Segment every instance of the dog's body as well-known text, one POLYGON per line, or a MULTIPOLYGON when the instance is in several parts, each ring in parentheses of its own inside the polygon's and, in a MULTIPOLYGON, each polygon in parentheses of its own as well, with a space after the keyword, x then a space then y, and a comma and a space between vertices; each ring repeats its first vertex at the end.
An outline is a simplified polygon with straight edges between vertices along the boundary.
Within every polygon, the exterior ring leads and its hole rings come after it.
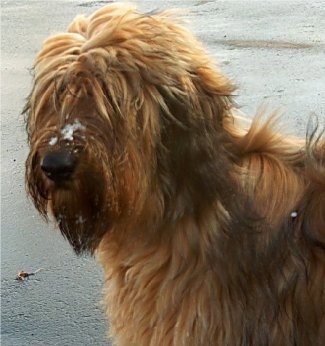
POLYGON ((276 131, 274 115, 266 121, 256 116, 247 132, 237 126, 231 96, 235 87, 213 64, 195 39, 166 12, 141 15, 126 6, 110 5, 96 12, 89 18, 77 17, 65 34, 57 35, 47 40, 37 57, 35 65, 35 83, 25 109, 31 150, 26 165, 27 186, 37 208, 45 217, 49 212, 54 215, 62 232, 78 253, 85 251, 97 253, 105 271, 106 300, 111 332, 117 345, 322 345, 325 338, 325 141, 311 127, 307 142, 287 138, 276 131))

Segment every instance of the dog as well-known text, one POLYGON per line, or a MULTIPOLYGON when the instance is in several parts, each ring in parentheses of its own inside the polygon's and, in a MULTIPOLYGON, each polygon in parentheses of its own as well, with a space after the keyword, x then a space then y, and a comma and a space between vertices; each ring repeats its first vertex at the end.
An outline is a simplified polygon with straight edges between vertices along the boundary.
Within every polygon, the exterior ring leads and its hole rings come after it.
POLYGON ((47 39, 36 57, 33 84, 24 109, 30 151, 26 161, 26 182, 27 190, 37 209, 46 220, 52 217, 77 254, 86 253, 97 256, 105 271, 105 301, 109 323, 109 336, 116 345, 222 345, 323 345, 325 341, 325 142, 321 124, 311 118, 305 140, 281 134, 278 115, 262 108, 251 122, 246 123, 239 114, 233 95, 236 88, 233 82, 223 74, 200 43, 171 11, 154 12, 142 14, 130 5, 111 4, 98 10, 88 17, 79 16, 69 25, 67 32, 55 35, 47 39))

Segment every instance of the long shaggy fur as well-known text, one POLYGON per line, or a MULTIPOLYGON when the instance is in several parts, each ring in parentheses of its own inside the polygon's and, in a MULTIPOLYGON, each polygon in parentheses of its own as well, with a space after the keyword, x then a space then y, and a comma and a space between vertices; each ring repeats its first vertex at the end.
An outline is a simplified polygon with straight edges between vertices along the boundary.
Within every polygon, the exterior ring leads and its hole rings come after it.
POLYGON ((113 4, 99 10, 89 17, 78 16, 70 25, 66 33, 58 34, 46 40, 36 58, 34 82, 25 110, 30 151, 26 164, 27 189, 41 215, 53 214, 61 231, 77 252, 97 253, 105 271, 105 298, 110 324, 110 333, 117 345, 194 345, 305 345, 324 345, 325 335, 325 139, 315 124, 310 123, 306 141, 289 138, 279 133, 276 116, 267 117, 262 110, 247 128, 241 127, 231 96, 236 89, 214 64, 200 44, 180 25, 171 12, 140 14, 132 7, 113 4), (78 162, 72 178, 59 184, 47 178, 40 167, 46 153, 67 152, 78 162))

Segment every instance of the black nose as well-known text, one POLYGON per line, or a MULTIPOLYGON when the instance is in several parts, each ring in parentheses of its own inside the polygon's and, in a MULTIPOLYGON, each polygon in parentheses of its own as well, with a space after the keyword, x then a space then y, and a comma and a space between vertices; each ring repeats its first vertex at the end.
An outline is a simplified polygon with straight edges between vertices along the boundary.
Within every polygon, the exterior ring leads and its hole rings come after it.
POLYGON ((64 151, 54 151, 46 154, 43 159, 41 163, 41 168, 45 175, 50 179, 56 182, 61 181, 65 181, 70 179, 75 169, 76 165, 76 159, 71 153, 64 151))

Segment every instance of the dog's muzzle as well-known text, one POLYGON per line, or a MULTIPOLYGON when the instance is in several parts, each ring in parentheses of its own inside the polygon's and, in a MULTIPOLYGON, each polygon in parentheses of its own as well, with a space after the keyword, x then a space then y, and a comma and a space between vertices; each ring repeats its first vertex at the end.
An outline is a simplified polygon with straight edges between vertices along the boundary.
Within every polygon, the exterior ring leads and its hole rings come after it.
POLYGON ((71 153, 67 151, 53 151, 47 153, 43 158, 41 162, 41 168, 44 173, 46 177, 55 182, 63 182, 69 180, 72 176, 74 172, 76 167, 77 161, 76 157, 71 153))

